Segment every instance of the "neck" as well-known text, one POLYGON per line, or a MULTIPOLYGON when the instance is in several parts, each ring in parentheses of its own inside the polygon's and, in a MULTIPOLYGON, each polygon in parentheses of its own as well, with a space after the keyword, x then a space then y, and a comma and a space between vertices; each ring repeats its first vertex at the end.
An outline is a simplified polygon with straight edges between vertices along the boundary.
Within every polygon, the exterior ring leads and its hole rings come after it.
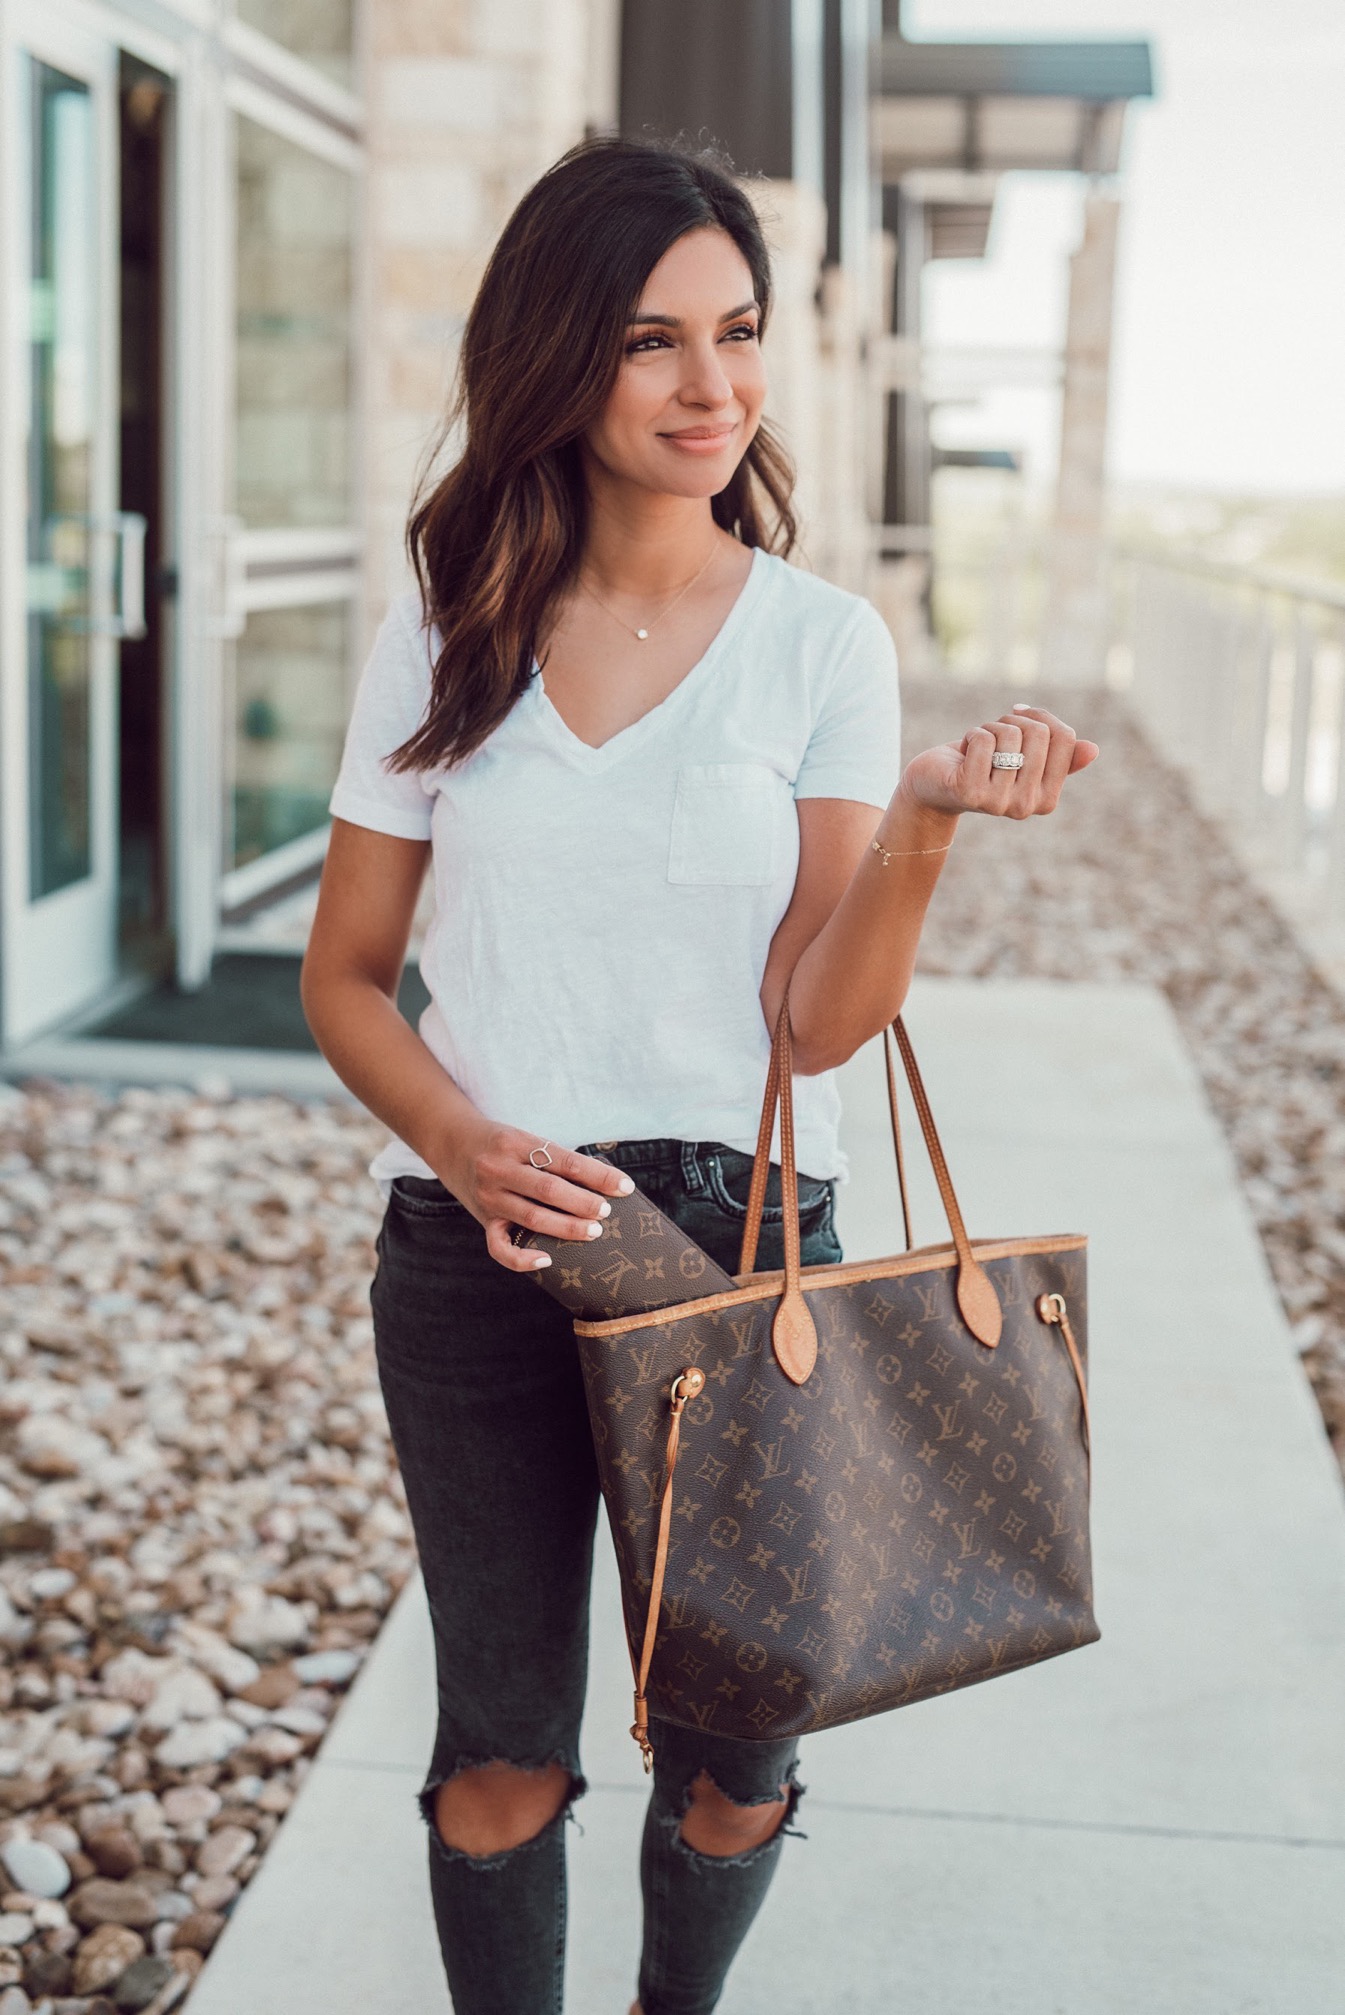
POLYGON ((655 600, 683 583, 706 561, 719 534, 713 520, 710 500, 654 493, 631 486, 591 481, 588 535, 581 564, 583 572, 601 588, 655 600))

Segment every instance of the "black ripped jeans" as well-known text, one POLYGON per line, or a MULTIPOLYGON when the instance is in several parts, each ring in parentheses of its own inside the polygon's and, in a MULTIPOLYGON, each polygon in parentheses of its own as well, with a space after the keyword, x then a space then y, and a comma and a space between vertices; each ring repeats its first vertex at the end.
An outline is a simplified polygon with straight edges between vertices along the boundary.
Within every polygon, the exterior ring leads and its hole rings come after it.
MULTIPOLYGON (((439 1721, 422 1807, 430 1824, 430 1883, 443 1958, 456 2015, 560 2015, 566 1918, 565 1821, 569 1803, 584 1790, 577 1745, 586 1683, 590 1570, 599 1491, 575 1342, 567 1313, 528 1277, 506 1271, 488 1257, 480 1225, 438 1182, 399 1177, 383 1225, 372 1297, 380 1377, 421 1557, 436 1642, 439 1721), (433 1792, 456 1772, 494 1760, 534 1769, 558 1761, 572 1779, 566 1807, 533 1841, 481 1860, 446 1847, 433 1829, 433 1792)), ((654 1722, 655 1772, 641 1855, 644 1927, 639 1993, 644 2015, 708 2015, 773 1876, 784 1827, 762 1846, 737 1857, 706 1857, 680 1840, 680 1824, 702 1771, 733 1803, 752 1804, 797 1799, 795 1742, 745 1742, 654 1722)), ((603 1151, 730 1273, 736 1266, 752 1160, 721 1145, 654 1140, 603 1151)), ((800 1179, 804 1264, 836 1262, 832 1183, 800 1179)), ((782 1265, 778 1171, 772 1169, 758 1265, 782 1265)))

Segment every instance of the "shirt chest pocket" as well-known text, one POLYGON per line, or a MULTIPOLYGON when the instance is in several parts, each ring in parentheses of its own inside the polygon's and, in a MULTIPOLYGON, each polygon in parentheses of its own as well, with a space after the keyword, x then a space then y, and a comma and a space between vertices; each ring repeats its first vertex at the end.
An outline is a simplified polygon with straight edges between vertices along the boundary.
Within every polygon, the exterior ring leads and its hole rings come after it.
POLYGON ((789 796, 789 786, 775 770, 758 763, 722 763, 684 766, 679 770, 673 811, 667 878, 672 885, 755 886, 769 884, 775 877, 779 855, 778 836, 782 799, 789 796))

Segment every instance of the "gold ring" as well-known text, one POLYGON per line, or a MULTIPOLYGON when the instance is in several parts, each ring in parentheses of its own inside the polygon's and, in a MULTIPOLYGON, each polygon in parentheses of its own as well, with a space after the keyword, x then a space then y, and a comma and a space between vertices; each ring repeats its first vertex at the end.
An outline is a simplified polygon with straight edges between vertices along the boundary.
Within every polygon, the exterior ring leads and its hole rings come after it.
POLYGON ((541 1170, 551 1166, 554 1158, 549 1151, 550 1143, 546 1142, 539 1148, 535 1148, 529 1152, 528 1159, 531 1165, 536 1169, 541 1170), (537 1158, 540 1154, 544 1158, 540 1160, 537 1158))

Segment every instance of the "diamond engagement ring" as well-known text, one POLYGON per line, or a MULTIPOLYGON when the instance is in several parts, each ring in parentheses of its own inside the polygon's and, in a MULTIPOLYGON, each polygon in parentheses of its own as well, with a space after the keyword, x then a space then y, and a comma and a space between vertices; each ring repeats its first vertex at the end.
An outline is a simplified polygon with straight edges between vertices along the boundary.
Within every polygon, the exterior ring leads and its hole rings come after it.
POLYGON ((551 1144, 547 1142, 539 1148, 535 1148, 529 1152, 528 1160, 535 1169, 542 1170, 552 1165, 554 1158, 549 1150, 551 1144), (538 1159, 539 1154, 543 1159, 538 1159))
POLYGON ((998 770, 1013 771, 1020 770, 1024 765, 1025 757, 1022 753, 997 751, 991 757, 991 767, 998 770))

